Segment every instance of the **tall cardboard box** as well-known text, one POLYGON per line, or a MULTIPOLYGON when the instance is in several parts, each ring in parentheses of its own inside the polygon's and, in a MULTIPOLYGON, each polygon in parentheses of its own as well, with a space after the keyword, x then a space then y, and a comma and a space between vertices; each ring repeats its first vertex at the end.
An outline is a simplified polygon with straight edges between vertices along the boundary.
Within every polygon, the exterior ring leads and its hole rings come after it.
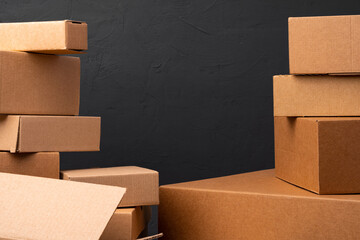
POLYGON ((15 51, 24 51, 51 54, 77 54, 88 48, 87 39, 87 24, 79 21, 64 20, 62 21, 25 22, 13 23, 1 23, 0 26, 0 50, 15 51))
POLYGON ((360 195, 318 195, 294 186, 276 178, 273 170, 261 171, 205 180, 162 186, 160 190, 159 223, 159 231, 164 233, 164 240, 196 240, 203 239, 222 240, 226 239, 259 240, 277 240, 281 239, 312 240, 347 239, 358 239, 360 234, 359 224, 360 220, 360 195))
POLYGON ((314 17, 301 17, 289 18, 289 58, 290 74, 360 74, 360 15, 350 15, 348 16, 336 16, 314 17))
MULTIPOLYGON (((14 52, 0 51, 0 84, 1 88, 0 95, 0 114, 32 114, 55 115, 79 115, 80 81, 80 61, 78 57, 59 56, 18 52, 14 52)), ((1 41, 5 39, 4 35, 0 33, 1 41)))

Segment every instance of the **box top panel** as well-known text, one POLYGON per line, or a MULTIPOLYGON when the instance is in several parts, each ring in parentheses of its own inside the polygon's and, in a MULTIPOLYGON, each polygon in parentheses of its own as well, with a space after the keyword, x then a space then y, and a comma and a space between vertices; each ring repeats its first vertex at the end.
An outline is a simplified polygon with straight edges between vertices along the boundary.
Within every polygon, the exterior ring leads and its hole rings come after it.
POLYGON ((148 169, 134 166, 121 166, 121 167, 99 168, 82 169, 74 170, 70 170, 62 171, 62 174, 69 178, 86 177, 110 176, 122 175, 151 174, 156 174, 159 172, 152 170, 148 169))

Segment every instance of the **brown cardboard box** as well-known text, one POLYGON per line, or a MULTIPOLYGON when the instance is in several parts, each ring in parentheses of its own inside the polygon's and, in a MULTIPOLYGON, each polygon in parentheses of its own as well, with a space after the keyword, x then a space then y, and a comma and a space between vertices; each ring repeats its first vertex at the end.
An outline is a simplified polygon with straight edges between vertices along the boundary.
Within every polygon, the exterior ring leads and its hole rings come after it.
MULTIPOLYGON (((0 96, 0 114, 34 114, 57 115, 78 115, 79 111, 80 85, 80 61, 78 57, 59 56, 14 52, 0 51, 0 83, 1 87, 0 96)), ((1 39, 6 39, 2 36, 1 39)))
POLYGON ((297 118, 275 117, 274 121, 275 135, 275 162, 276 176, 291 183, 320 194, 335 194, 360 193, 360 163, 360 150, 359 146, 360 138, 360 117, 319 117, 297 118))
POLYGON ((59 179, 60 171, 60 161, 58 152, 54 152, 26 153, 22 153, 14 154, 7 152, 0 152, 0 172, 26 175, 51 178, 59 179))
POLYGON ((277 240, 282 239, 303 240, 358 239, 360 232, 359 224, 360 220, 360 195, 318 195, 294 186, 276 178, 273 170, 261 171, 199 181, 162 186, 160 190, 159 223, 159 230, 163 232, 165 240, 197 240, 201 239, 222 240, 226 239, 259 240, 277 240))
POLYGON ((0 203, 0 239, 16 239, 39 240, 44 239, 89 240, 95 240, 99 239, 107 224, 125 192, 123 188, 114 187, 58 180, 53 179, 3 173, 0 173, 0 190, 1 194, 0 203))
POLYGON ((14 115, 4 115, 0 117, 0 150, 14 152, 41 152, 54 151, 58 152, 89 151, 99 151, 100 143, 100 117, 86 117, 64 116, 28 116, 24 115, 20 116, 14 115))
POLYGON ((135 208, 118 208, 115 212, 104 231, 100 239, 101 240, 133 240, 137 239, 140 234, 145 228, 147 224, 149 219, 148 220, 147 212, 151 211, 149 206, 140 207, 140 206, 135 208))
POLYGON ((88 45, 87 42, 87 24, 83 22, 68 20, 64 20, 62 21, 29 22, 9 23, 1 23, 0 26, 0 49, 10 51, 25 51, 52 54, 77 54, 84 50, 87 50, 88 45))
POLYGON ((304 76, 283 75, 279 76, 274 76, 273 82, 274 112, 274 116, 360 116, 360 76, 304 76))
POLYGON ((360 15, 354 16, 337 16, 315 17, 305 17, 289 18, 289 58, 290 74, 358 74, 360 70, 360 15))
POLYGON ((61 178, 67 180, 84 182, 116 186, 127 188, 127 191, 119 207, 129 207, 138 206, 159 205, 159 179, 158 172, 153 170, 132 166, 126 166, 122 167, 100 168, 73 170, 61 171, 61 178))

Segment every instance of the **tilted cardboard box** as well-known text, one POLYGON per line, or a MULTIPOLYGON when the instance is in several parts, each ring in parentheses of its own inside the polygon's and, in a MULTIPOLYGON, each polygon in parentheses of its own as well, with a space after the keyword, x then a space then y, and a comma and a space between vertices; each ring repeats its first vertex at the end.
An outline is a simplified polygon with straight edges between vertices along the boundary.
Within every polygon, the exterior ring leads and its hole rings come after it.
POLYGON ((15 154, 7 152, 0 152, 0 172, 26 175, 51 178, 59 179, 60 173, 60 161, 58 152, 51 152, 29 153, 21 153, 15 154))
POLYGON ((222 240, 226 239, 269 240, 290 239, 301 240, 356 239, 360 236, 359 224, 360 220, 360 195, 318 195, 292 185, 276 178, 273 170, 261 171, 205 180, 169 185, 160 187, 159 228, 164 234, 164 239, 175 240, 196 240, 203 239, 222 240))
POLYGON ((301 17, 289 18, 289 58, 290 74, 360 74, 360 15, 353 15, 351 16, 336 16, 314 17, 301 17))
POLYGON ((298 186, 320 194, 337 194, 360 193, 360 150, 359 146, 360 138, 360 117, 317 117, 297 118, 275 117, 274 121, 275 135, 275 166, 276 176, 298 186))
POLYGON ((149 206, 145 206, 143 207, 139 206, 134 208, 118 208, 115 212, 104 231, 100 239, 101 240, 136 240, 141 233, 146 227, 150 218, 151 210, 149 206))
POLYGON ((320 76, 305 76, 281 75, 279 76, 274 76, 273 83, 274 111, 274 116, 360 116, 360 76, 328 76, 324 75, 320 76))
POLYGON ((87 40, 87 24, 83 22, 68 20, 64 20, 62 21, 27 22, 11 23, 1 23, 0 26, 0 50, 17 51, 23 51, 52 54, 77 54, 84 50, 87 50, 88 45, 87 40))
MULTIPOLYGON (((1 87, 0 96, 0 114, 33 114, 56 115, 78 115, 79 111, 80 87, 80 60, 76 57, 60 56, 14 52, 0 51, 0 83, 1 87)), ((5 39, 0 33, 1 39, 5 39)))
POLYGON ((0 239, 6 239, 10 240, 17 239, 40 240, 50 239, 57 240, 98 240, 100 237, 125 192, 123 188, 57 180, 53 179, 3 173, 0 173, 0 190, 1 194, 0 203, 0 239))
POLYGON ((123 167, 101 168, 85 169, 61 171, 61 178, 66 180, 100 184, 123 187, 127 189, 127 191, 119 207, 131 207, 136 206, 159 205, 159 179, 158 172, 153 170, 132 166, 125 166, 123 167))
POLYGON ((4 115, 0 117, 0 150, 14 152, 46 152, 50 151, 63 152, 86 151, 99 151, 100 145, 100 134, 101 128, 100 117, 57 116, 39 116, 23 115, 19 116, 15 115, 4 115))

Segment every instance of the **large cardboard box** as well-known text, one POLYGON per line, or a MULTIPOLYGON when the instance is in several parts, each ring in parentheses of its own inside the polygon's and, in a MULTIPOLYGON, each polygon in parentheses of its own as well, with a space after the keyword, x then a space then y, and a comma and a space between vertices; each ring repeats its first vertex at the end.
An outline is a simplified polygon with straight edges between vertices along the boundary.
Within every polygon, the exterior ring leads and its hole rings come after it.
POLYGON ((335 194, 360 193, 360 150, 359 146, 360 138, 360 117, 313 117, 297 118, 275 117, 274 121, 275 135, 275 162, 276 176, 291 183, 320 194, 335 194))
POLYGON ((122 167, 103 168, 83 169, 61 171, 61 178, 66 180, 100 184, 123 187, 127 189, 127 191, 119 206, 120 207, 159 205, 159 176, 157 171, 134 166, 124 166, 122 167))
POLYGON ((100 117, 57 116, 37 116, 23 115, 19 116, 15 115, 4 115, 0 117, 0 150, 14 152, 50 152, 54 151, 59 152, 90 151, 99 151, 100 145, 100 117))
POLYGON ((29 153, 22 153, 14 154, 7 152, 0 152, 0 172, 26 175, 51 178, 59 179, 60 173, 60 161, 58 152, 51 152, 29 153))
POLYGON ((290 74, 360 74, 360 15, 352 16, 337 16, 315 17, 303 17, 289 18, 289 58, 290 74))
MULTIPOLYGON (((80 60, 76 57, 60 56, 14 52, 0 51, 0 84, 1 88, 0 95, 0 114, 33 114, 56 115, 78 115, 79 111, 80 85, 80 60)), ((2 40, 6 38, 0 34, 2 40)))
POLYGON ((228 239, 257 240, 277 240, 281 239, 304 240, 358 239, 360 232, 359 224, 360 220, 360 195, 318 195, 292 185, 276 178, 273 170, 261 171, 199 181, 162 186, 160 190, 159 223, 159 230, 164 233, 164 239, 175 240, 195 240, 204 239, 221 240, 228 239))
POLYGON ((273 81, 274 112, 274 116, 360 116, 360 76, 330 76, 324 75, 320 76, 305 76, 281 75, 279 76, 274 76, 273 81))
POLYGON ((137 239, 142 232, 146 227, 150 218, 150 214, 149 214, 151 210, 149 206, 145 206, 143 207, 139 206, 134 208, 118 208, 115 212, 104 231, 100 239, 101 240, 133 240, 137 239))
POLYGON ((0 50, 17 51, 25 51, 52 54, 77 54, 84 50, 87 50, 88 45, 87 42, 87 24, 83 22, 68 20, 64 20, 62 21, 29 22, 9 23, 1 23, 0 26, 0 50))
POLYGON ((123 188, 57 180, 53 179, 3 173, 0 173, 0 190, 1 194, 0 203, 0 239, 4 239, 11 240, 16 239, 39 240, 51 239, 56 240, 98 240, 100 237, 125 192, 123 188))

